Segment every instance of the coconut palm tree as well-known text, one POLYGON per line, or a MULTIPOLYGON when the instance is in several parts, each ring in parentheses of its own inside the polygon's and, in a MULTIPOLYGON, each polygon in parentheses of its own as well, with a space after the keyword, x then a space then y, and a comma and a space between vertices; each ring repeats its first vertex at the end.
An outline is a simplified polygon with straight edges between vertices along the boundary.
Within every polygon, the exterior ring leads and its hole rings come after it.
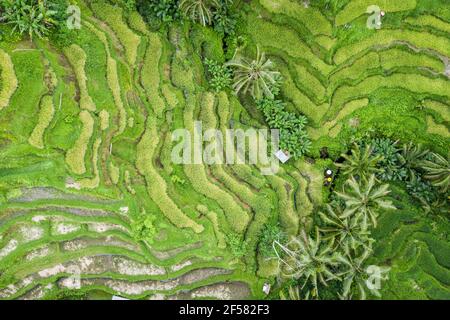
POLYGON ((281 300, 309 300, 309 293, 308 291, 303 299, 302 298, 300 292, 300 290, 298 286, 289 286, 288 288, 288 292, 287 296, 284 292, 285 291, 280 291, 279 294, 281 300))
POLYGON ((364 250, 361 255, 357 257, 353 257, 349 254, 338 256, 337 258, 345 269, 345 270, 338 275, 343 278, 343 291, 340 295, 341 299, 348 299, 352 297, 352 287, 355 285, 358 291, 360 299, 365 300, 367 296, 366 290, 379 297, 380 295, 378 286, 382 280, 387 280, 387 272, 391 269, 386 267, 372 266, 366 266, 366 261, 371 252, 368 250, 364 250))
POLYGON ((198 22, 204 26, 212 24, 213 11, 220 6, 219 0, 183 0, 179 3, 179 7, 185 16, 189 17, 192 21, 198 22))
POLYGON ((366 145, 364 149, 361 148, 355 143, 351 151, 351 155, 343 154, 341 155, 346 161, 342 163, 336 163, 336 166, 341 168, 341 172, 346 176, 353 176, 366 181, 369 176, 376 173, 382 172, 382 169, 378 168, 377 167, 378 162, 383 159, 381 155, 374 156, 370 145, 366 145))
POLYGON ((432 153, 432 160, 425 160, 421 162, 422 169, 427 173, 423 176, 430 181, 433 186, 439 187, 441 192, 445 193, 449 190, 450 180, 450 162, 448 158, 446 159, 442 156, 436 153, 432 153))
POLYGON ((238 57, 226 63, 226 65, 231 66, 234 70, 234 82, 233 87, 237 93, 241 92, 245 94, 250 93, 254 99, 259 99, 265 96, 272 98, 274 97, 271 89, 276 83, 280 76, 278 71, 273 70, 274 65, 270 59, 266 59, 265 53, 261 53, 259 47, 257 47, 257 52, 256 59, 252 60, 244 57, 238 57))
POLYGON ((280 270, 282 275, 291 278, 304 278, 304 283, 302 289, 308 282, 312 285, 313 289, 311 293, 312 297, 319 298, 319 283, 327 287, 327 281, 340 278, 332 272, 332 267, 337 265, 337 253, 332 254, 333 250, 332 241, 325 245, 322 243, 319 232, 316 232, 316 240, 302 232, 299 237, 290 239, 285 245, 278 241, 274 241, 273 246, 276 255, 280 264, 280 270))
POLYGON ((344 213, 342 207, 333 207, 327 203, 327 213, 321 212, 318 213, 322 220, 327 226, 319 229, 324 235, 323 240, 332 240, 348 254, 351 250, 355 250, 361 246, 367 249, 371 249, 371 245, 374 240, 370 236, 370 232, 368 229, 368 225, 364 223, 364 219, 360 220, 357 216, 342 218, 341 217, 344 213))
POLYGON ((409 144, 404 144, 400 154, 399 155, 399 160, 401 164, 408 172, 408 176, 412 179, 415 177, 415 169, 420 168, 421 161, 429 154, 429 150, 424 148, 421 144, 416 145, 412 142, 408 143, 409 144))
POLYGON ((369 221, 376 227, 378 214, 377 210, 381 208, 386 209, 396 209, 389 200, 385 200, 385 198, 390 192, 388 184, 381 185, 377 186, 375 182, 375 175, 372 174, 367 182, 362 181, 359 184, 352 175, 345 183, 350 187, 350 190, 343 192, 336 192, 337 195, 345 201, 346 208, 340 218, 344 219, 351 216, 354 216, 361 220, 364 225, 368 225, 369 221))

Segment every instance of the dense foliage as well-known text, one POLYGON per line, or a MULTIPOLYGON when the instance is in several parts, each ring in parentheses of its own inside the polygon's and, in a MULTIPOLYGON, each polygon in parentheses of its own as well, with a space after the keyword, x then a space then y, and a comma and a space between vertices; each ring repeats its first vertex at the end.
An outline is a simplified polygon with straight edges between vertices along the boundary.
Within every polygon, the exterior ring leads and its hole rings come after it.
POLYGON ((279 145, 282 150, 286 151, 297 160, 299 158, 308 152, 311 144, 310 140, 306 132, 305 127, 307 123, 307 119, 305 116, 292 113, 285 110, 285 106, 283 102, 266 96, 265 98, 261 99, 256 102, 257 108, 262 111, 270 128, 273 129, 279 129, 280 137, 279 145))
POLYGON ((217 92, 230 88, 232 80, 232 74, 230 69, 226 66, 215 61, 206 58, 204 62, 206 66, 209 80, 209 84, 212 89, 217 92))
POLYGON ((136 7, 141 14, 151 26, 156 26, 160 23, 168 23, 176 21, 181 21, 184 19, 188 19, 203 26, 212 26, 219 33, 230 35, 234 34, 238 18, 234 5, 234 0, 137 0, 136 7))
POLYGON ((1 14, 0 21, 10 24, 13 28, 13 32, 17 32, 21 34, 27 34, 31 39, 35 36, 41 37, 48 35, 51 29, 55 27, 57 21, 55 17, 58 12, 53 9, 53 5, 50 1, 42 0, 5 0, 0 3, 0 10, 1 14))

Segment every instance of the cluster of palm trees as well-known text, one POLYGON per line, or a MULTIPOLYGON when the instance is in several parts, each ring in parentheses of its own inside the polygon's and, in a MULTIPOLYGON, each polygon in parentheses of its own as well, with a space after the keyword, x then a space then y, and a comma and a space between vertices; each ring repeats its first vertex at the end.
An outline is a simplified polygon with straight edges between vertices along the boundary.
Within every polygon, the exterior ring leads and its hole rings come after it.
MULTIPOLYGON (((336 164, 346 180, 341 191, 335 191, 336 201, 327 204, 325 210, 318 212, 319 221, 314 238, 303 231, 297 238, 292 238, 286 242, 274 241, 273 247, 280 266, 281 276, 302 280, 300 287, 289 287, 287 293, 280 292, 281 299, 298 299, 319 298, 319 290, 333 281, 339 281, 343 287, 339 297, 346 300, 355 296, 365 300, 368 292, 379 297, 379 288, 370 285, 369 279, 380 282, 387 279, 389 268, 380 266, 370 266, 368 262, 371 255, 374 240, 371 236, 371 230, 377 226, 377 221, 380 210, 394 210, 395 206, 388 199, 390 192, 388 184, 384 184, 376 177, 384 169, 378 164, 383 160, 383 156, 375 152, 370 144, 363 146, 355 144, 350 153, 342 155, 344 162, 336 164)), ((449 191, 450 169, 449 160, 438 154, 428 151, 421 146, 408 143, 397 151, 401 168, 407 171, 411 180, 421 175, 432 183, 444 195, 449 191)))
MULTIPOLYGON (((393 171, 399 171, 403 172, 400 179, 395 179, 409 184, 416 184, 420 183, 424 186, 431 184, 436 190, 435 204, 432 206, 429 200, 424 194, 416 193, 414 195, 423 205, 425 211, 432 211, 431 207, 440 207, 437 205, 447 201, 450 183, 450 160, 448 155, 447 158, 437 153, 432 152, 420 145, 409 142, 398 148, 396 147, 393 154, 385 155, 383 150, 375 151, 371 144, 361 146, 355 143, 350 154, 341 154, 345 161, 342 163, 335 164, 340 168, 341 173, 345 175, 352 175, 358 179, 367 180, 368 175, 375 174, 376 179, 389 181, 390 176, 397 177, 395 173, 386 174, 386 170, 393 171), (388 162, 396 162, 392 165, 387 165, 386 160, 387 156, 396 160, 388 162)), ((396 145, 398 141, 394 141, 391 145, 396 145)))
MULTIPOLYGON (((336 192, 337 196, 343 200, 344 205, 336 204, 326 206, 326 212, 317 212, 320 219, 320 225, 316 227, 315 237, 311 237, 303 231, 299 237, 291 238, 287 243, 274 242, 273 247, 280 264, 280 272, 283 277, 301 279, 303 283, 301 290, 308 286, 307 297, 319 298, 319 291, 321 286, 328 286, 329 281, 341 281, 343 289, 339 297, 346 299, 353 297, 353 288, 357 288, 360 299, 365 299, 368 291, 375 295, 379 295, 378 289, 367 285, 368 278, 372 275, 368 271, 367 261, 372 251, 371 229, 376 226, 379 209, 395 209, 391 201, 386 199, 390 191, 388 185, 377 183, 374 174, 365 179, 356 180, 354 176, 349 177, 342 192, 336 192)), ((388 268, 379 267, 379 278, 384 279, 388 268)), ((282 297, 287 298, 289 297, 283 293, 282 297)), ((298 290, 290 289, 291 293, 298 290)))
MULTIPOLYGON (((375 295, 379 295, 378 289, 367 284, 370 274, 367 261, 371 254, 374 240, 371 236, 371 229, 377 226, 377 219, 380 210, 396 209, 388 198, 390 192, 388 184, 381 184, 374 175, 380 170, 375 166, 381 157, 371 155, 371 147, 367 146, 362 149, 358 147, 351 150, 351 155, 343 155, 345 160, 340 166, 341 172, 347 179, 341 191, 335 191, 337 199, 333 204, 327 204, 325 210, 317 212, 320 221, 316 228, 315 237, 308 236, 303 231, 299 237, 291 239, 286 243, 274 242, 273 246, 280 264, 280 272, 284 276, 297 278, 303 280, 302 291, 308 285, 307 297, 319 298, 319 291, 321 286, 328 286, 329 281, 337 281, 342 282, 342 291, 339 296, 343 299, 351 299, 356 292, 360 299, 366 299, 367 291, 375 295)), ((385 279, 388 268, 377 267, 379 280, 385 279)), ((283 293, 281 298, 293 298, 290 293, 297 293, 297 289, 290 289, 287 296, 283 293)))

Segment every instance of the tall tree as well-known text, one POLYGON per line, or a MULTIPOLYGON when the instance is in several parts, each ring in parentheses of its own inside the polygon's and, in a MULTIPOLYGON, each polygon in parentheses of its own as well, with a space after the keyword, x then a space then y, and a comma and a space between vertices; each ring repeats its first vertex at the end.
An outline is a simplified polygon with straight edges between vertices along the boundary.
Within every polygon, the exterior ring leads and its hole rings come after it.
POLYGON ((342 208, 340 207, 335 208, 328 204, 327 205, 327 213, 319 212, 320 219, 327 225, 319 229, 324 235, 323 240, 333 240, 344 252, 348 253, 352 250, 355 250, 359 247, 370 248, 371 244, 374 240, 370 237, 370 232, 367 225, 356 216, 341 218, 344 213, 342 208))
POLYGON ((352 175, 346 182, 346 184, 349 188, 344 192, 336 192, 337 195, 345 201, 346 208, 340 218, 346 218, 350 216, 354 216, 359 219, 362 219, 362 222, 365 226, 371 222, 374 227, 376 227, 377 223, 378 210, 381 208, 386 209, 396 209, 389 200, 386 200, 386 197, 390 192, 388 184, 376 185, 375 179, 375 175, 371 175, 368 181, 361 181, 358 183, 352 175))
POLYGON ((280 72, 274 70, 274 65, 271 60, 266 58, 265 53, 261 53, 259 47, 257 47, 257 54, 254 60, 243 57, 238 57, 226 63, 226 65, 231 66, 234 70, 234 82, 233 87, 237 93, 241 92, 245 94, 250 93, 254 99, 259 99, 265 96, 273 98, 273 94, 271 88, 277 81, 280 75, 280 72))
POLYGON ((342 173, 346 176, 353 176, 363 180, 367 180, 370 175, 377 173, 382 172, 382 169, 376 167, 378 163, 382 158, 380 155, 374 156, 370 145, 366 145, 364 149, 363 149, 355 143, 351 151, 351 155, 344 154, 340 155, 346 160, 342 163, 337 163, 336 166, 340 167, 342 173))
POLYGON ((366 261, 370 254, 369 250, 365 249, 360 255, 355 257, 349 254, 339 256, 338 258, 345 270, 339 274, 343 279, 343 291, 341 295, 342 300, 352 298, 352 288, 356 286, 360 299, 365 300, 367 296, 366 290, 379 297, 380 295, 379 290, 381 285, 381 281, 388 279, 387 272, 391 269, 386 267, 382 267, 371 265, 366 267, 366 261))
POLYGON ((296 238, 292 238, 288 242, 283 244, 278 241, 274 241, 273 246, 277 257, 280 264, 280 268, 282 275, 292 278, 302 278, 304 281, 302 288, 309 282, 313 288, 311 293, 312 297, 319 298, 319 283, 327 287, 327 281, 335 279, 339 279, 339 277, 333 273, 332 267, 338 264, 337 257, 338 253, 333 253, 332 241, 325 245, 321 240, 319 232, 316 232, 316 238, 314 239, 306 235, 304 231, 296 238))
POLYGON ((213 13, 215 9, 220 6, 219 0, 180 0, 179 7, 184 14, 192 20, 198 22, 204 26, 212 24, 213 13))

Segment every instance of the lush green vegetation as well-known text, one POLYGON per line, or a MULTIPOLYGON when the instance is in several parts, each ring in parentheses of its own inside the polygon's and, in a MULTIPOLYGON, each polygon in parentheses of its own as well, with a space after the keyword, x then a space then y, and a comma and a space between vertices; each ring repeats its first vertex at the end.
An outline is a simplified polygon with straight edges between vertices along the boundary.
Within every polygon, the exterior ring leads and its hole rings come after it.
MULTIPOLYGON (((384 1, 381 30, 366 28, 368 1, 224 0, 7 0, 0 2, 0 299, 109 299, 113 294, 135 299, 159 298, 274 299, 450 299, 449 149, 450 79, 450 6, 444 1, 384 1), (174 164, 171 159, 173 131, 183 128, 193 134, 195 121, 202 121, 204 129, 280 129, 280 148, 292 157, 273 175, 265 175, 260 162, 231 165, 174 164), (70 29, 65 20, 74 18, 69 3, 81 9, 81 28, 70 29), (263 293, 264 283, 271 283, 271 293, 263 293)), ((224 146, 237 151, 234 142, 223 141, 224 146)))

